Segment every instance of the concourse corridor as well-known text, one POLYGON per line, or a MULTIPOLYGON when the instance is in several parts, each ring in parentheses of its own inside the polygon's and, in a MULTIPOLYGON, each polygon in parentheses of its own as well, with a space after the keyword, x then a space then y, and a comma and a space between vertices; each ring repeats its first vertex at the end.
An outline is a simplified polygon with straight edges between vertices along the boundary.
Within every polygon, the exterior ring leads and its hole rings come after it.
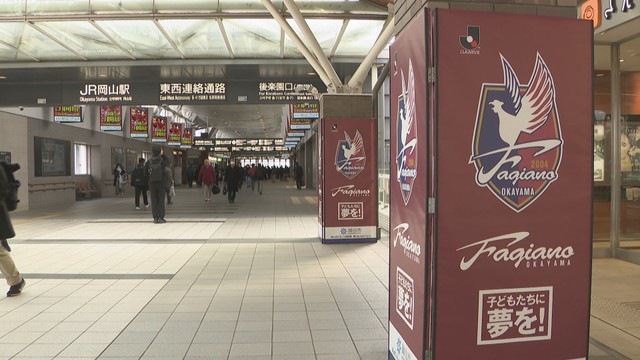
MULTIPOLYGON (((125 198, 104 198, 77 202, 71 207, 12 213, 17 237, 11 240, 13 258, 28 283, 19 297, 0 297, 0 359, 117 359, 316 360, 387 359, 388 285, 388 234, 383 232, 381 240, 374 244, 322 245, 318 238, 316 190, 297 190, 294 182, 266 181, 263 195, 243 187, 232 205, 222 194, 214 195, 212 202, 204 202, 201 188, 178 187, 173 205, 167 205, 167 224, 154 224, 149 209, 135 210, 131 187, 127 188, 125 198)), ((594 259, 589 360, 640 359, 640 266, 614 259, 594 259)))
POLYGON ((201 188, 178 187, 173 205, 167 205, 167 224, 154 224, 150 209, 135 210, 131 187, 123 198, 106 198, 76 202, 71 208, 12 213, 17 237, 11 240, 13 258, 27 282, 22 295, 14 298, 0 298, 0 358, 171 359, 387 359, 388 242, 386 238, 376 244, 356 245, 321 245, 318 236, 316 190, 297 190, 294 182, 266 181, 263 195, 243 187, 231 205, 222 194, 214 195, 212 202, 204 202, 201 188))

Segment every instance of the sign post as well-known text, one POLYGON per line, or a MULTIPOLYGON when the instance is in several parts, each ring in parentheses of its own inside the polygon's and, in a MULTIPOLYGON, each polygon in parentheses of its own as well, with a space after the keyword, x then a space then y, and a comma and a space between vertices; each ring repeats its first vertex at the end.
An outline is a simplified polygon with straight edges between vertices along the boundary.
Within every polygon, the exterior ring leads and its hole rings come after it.
POLYGON ((588 351, 588 329, 590 309, 592 170, 592 35, 591 22, 569 19, 445 10, 426 11, 396 41, 390 52, 398 68, 392 75, 392 99, 397 99, 392 121, 392 157, 396 163, 390 178, 397 180, 391 189, 390 236, 390 359, 422 358, 423 351, 434 359, 586 359, 588 351), (426 42, 416 38, 416 28, 427 29, 426 42), (428 84, 418 82, 430 68, 434 75, 428 84), (428 204, 427 212, 421 212, 420 204, 428 204))
POLYGON ((324 111, 319 124, 319 142, 320 165, 318 173, 319 233, 322 243, 375 242, 378 238, 377 169, 376 125, 373 119, 365 116, 370 112, 371 97, 367 96, 339 96, 325 95, 322 100, 324 111))

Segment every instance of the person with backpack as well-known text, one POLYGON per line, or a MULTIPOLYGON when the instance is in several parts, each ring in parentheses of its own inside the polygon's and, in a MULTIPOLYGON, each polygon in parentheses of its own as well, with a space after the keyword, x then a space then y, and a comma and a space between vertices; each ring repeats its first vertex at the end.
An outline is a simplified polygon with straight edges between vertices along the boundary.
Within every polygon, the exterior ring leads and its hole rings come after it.
POLYGON ((139 158, 136 168, 132 171, 131 176, 131 184, 135 189, 135 209, 140 211, 140 195, 142 194, 144 206, 147 208, 149 207, 147 194, 148 188, 148 180, 147 175, 145 171, 145 158, 139 158))
POLYGON ((157 145, 152 148, 152 158, 146 163, 145 168, 148 179, 152 212, 154 223, 165 223, 165 198, 167 191, 167 176, 165 175, 167 167, 167 163, 162 158, 163 149, 157 145))
POLYGON ((26 283, 17 268, 10 254, 11 248, 6 240, 16 236, 9 216, 9 211, 15 210, 17 206, 17 191, 19 183, 14 177, 12 173, 19 169, 19 164, 8 164, 1 161, 0 172, 0 239, 1 243, 0 248, 0 271, 4 275, 8 285, 10 286, 7 297, 19 296, 26 283))

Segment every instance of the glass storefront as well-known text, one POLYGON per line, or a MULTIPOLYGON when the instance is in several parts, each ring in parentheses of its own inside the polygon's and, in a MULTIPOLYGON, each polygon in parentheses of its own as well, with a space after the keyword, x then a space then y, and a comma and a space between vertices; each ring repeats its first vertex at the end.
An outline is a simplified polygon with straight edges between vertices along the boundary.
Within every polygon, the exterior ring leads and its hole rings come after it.
POLYGON ((594 162, 593 244, 595 257, 613 256, 640 263, 640 35, 633 39, 608 45, 595 45, 594 52, 594 162))

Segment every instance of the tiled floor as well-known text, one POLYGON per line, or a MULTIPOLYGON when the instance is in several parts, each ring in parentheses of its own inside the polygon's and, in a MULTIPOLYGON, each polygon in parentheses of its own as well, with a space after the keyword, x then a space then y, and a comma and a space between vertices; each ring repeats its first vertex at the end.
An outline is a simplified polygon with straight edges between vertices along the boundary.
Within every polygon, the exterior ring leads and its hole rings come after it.
MULTIPOLYGON (((23 295, 13 298, 0 298, 0 359, 297 359, 387 359, 388 234, 375 244, 341 245, 322 245, 318 240, 316 197, 313 190, 296 190, 292 183, 268 182, 263 196, 243 188, 234 204, 228 204, 223 195, 216 195, 211 203, 203 201, 200 189, 179 188, 174 205, 168 206, 166 224, 152 224, 150 209, 134 210, 133 198, 101 199, 79 202, 66 209, 47 209, 13 214, 17 237, 11 240, 14 259, 28 281, 23 295)), ((640 309, 634 305, 640 301, 640 266, 609 259, 594 260, 590 359, 640 359, 640 309)))

